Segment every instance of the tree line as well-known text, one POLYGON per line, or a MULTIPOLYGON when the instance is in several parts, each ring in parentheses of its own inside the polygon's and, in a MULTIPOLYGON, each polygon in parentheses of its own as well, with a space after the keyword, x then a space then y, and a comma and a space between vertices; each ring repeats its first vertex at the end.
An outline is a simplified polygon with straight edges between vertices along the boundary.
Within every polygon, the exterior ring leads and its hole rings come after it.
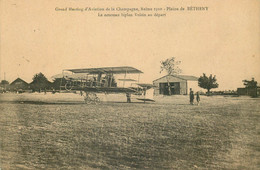
MULTIPOLYGON (((32 81, 27 87, 24 87, 25 89, 29 89, 33 91, 38 91, 51 90, 56 89, 56 90, 60 88, 61 83, 61 79, 56 79, 52 82, 49 81, 44 74, 40 72, 41 73, 37 73, 33 76, 32 81)), ((10 83, 6 80, 2 80, 0 83, 0 87, 4 89, 8 89, 10 87, 10 83)), ((65 82, 64 80, 63 82, 65 82)))

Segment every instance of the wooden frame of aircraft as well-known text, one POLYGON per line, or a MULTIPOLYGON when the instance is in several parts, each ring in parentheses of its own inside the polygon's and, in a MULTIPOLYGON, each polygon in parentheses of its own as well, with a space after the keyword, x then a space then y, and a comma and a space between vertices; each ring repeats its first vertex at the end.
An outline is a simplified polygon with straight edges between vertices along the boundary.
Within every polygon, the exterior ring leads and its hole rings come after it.
POLYGON ((60 85, 60 90, 73 91, 80 91, 82 95, 84 91, 86 95, 85 98, 86 103, 89 100, 100 101, 97 97, 96 93, 106 93, 104 94, 113 93, 126 93, 127 101, 131 101, 131 94, 137 95, 139 96, 138 100, 147 101, 153 101, 153 99, 146 99, 146 91, 154 86, 150 84, 139 84, 139 80, 140 76, 143 72, 133 67, 125 66, 122 67, 108 67, 94 68, 72 69, 64 69, 62 75, 60 85), (134 75, 139 75, 137 80, 128 77, 129 74, 134 75), (116 79, 115 76, 118 75, 122 75, 123 78, 116 79), (126 85, 127 83, 133 85, 135 83, 136 87, 126 85), (73 73, 68 75, 67 72, 73 73))

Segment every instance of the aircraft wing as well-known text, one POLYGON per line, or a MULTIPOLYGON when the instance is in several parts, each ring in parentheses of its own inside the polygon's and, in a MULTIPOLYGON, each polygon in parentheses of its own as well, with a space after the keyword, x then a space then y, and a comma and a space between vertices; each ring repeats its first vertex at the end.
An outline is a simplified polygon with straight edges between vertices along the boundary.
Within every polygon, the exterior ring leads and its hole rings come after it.
POLYGON ((117 87, 85 87, 81 88, 81 87, 76 88, 78 87, 73 87, 72 90, 79 90, 79 91, 81 90, 86 92, 90 92, 105 93, 135 93, 136 91, 136 90, 131 88, 117 87))
POLYGON ((51 77, 53 79, 65 78, 72 79, 85 79, 86 78, 86 74, 80 74, 82 73, 76 74, 72 74, 64 73, 62 74, 58 74, 51 77))
POLYGON ((157 87, 152 84, 142 83, 141 83, 137 83, 138 86, 148 89, 155 87, 157 87))
POLYGON ((143 72, 133 67, 125 66, 121 67, 106 67, 94 68, 90 68, 74 69, 67 69, 64 71, 69 71, 75 73, 84 73, 95 74, 104 73, 121 74, 130 74, 143 73, 143 72))
POLYGON ((64 76, 69 76, 71 74, 65 73, 63 74, 58 74, 51 77, 53 79, 57 79, 64 78, 64 76))

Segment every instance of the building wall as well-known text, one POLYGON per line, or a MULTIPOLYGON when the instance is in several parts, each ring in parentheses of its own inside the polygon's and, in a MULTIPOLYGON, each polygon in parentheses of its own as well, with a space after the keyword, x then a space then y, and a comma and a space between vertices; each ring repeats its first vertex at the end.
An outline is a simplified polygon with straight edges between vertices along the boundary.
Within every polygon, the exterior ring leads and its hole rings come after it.
MULTIPOLYGON (((180 83, 179 87, 176 88, 179 88, 175 90, 177 90, 179 94, 186 94, 187 92, 186 93, 187 85, 187 81, 176 77, 170 76, 169 77, 169 82, 172 83, 176 83, 176 82, 180 83)), ((165 77, 167 76, 163 77, 154 81, 153 80, 153 85, 157 87, 154 88, 154 95, 159 95, 160 93, 160 83, 167 83, 168 81, 167 82, 167 77, 165 77)))
POLYGON ((184 95, 188 94, 187 91, 187 81, 183 82, 180 82, 180 94, 184 95))
POLYGON ((250 89, 244 88, 237 88, 237 91, 238 95, 242 95, 255 96, 259 96, 260 94, 260 88, 259 87, 257 88, 250 89))
POLYGON ((23 82, 16 82, 11 85, 10 86, 11 91, 12 90, 16 90, 21 89, 25 90, 29 89, 29 85, 23 82))
POLYGON ((247 89, 245 88, 237 88, 237 91, 238 95, 249 95, 247 93, 247 89))
POLYGON ((160 90, 159 89, 159 85, 155 87, 154 88, 154 95, 159 95, 160 90))

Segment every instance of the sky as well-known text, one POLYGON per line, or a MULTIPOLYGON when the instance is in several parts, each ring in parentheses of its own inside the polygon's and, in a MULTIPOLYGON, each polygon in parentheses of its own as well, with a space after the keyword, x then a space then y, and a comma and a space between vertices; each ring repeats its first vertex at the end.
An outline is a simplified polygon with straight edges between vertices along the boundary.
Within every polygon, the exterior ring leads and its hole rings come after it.
POLYGON ((254 77, 260 84, 260 23, 260 0, 232 0, 228 1, 222 0, 211 0, 207 1, 201 0, 172 0, 154 1, 140 0, 110 1, 58 0, 54 2, 50 0, 0 0, 0 7, 0 45, 0 79, 5 79, 11 82, 19 77, 30 83, 34 74, 41 72, 50 80, 53 75, 61 73, 63 69, 80 68, 124 66, 131 66, 143 71, 141 78, 142 82, 150 83, 154 80, 165 75, 165 73, 160 73, 160 61, 173 57, 181 62, 180 67, 183 75, 201 76, 203 73, 216 75, 219 85, 218 90, 232 90, 243 86, 242 80, 254 77), (173 7, 178 8, 187 6, 208 7, 208 11, 164 11, 160 13, 166 13, 166 17, 98 17, 98 12, 62 11, 56 11, 55 8, 74 8, 97 7, 101 8, 114 7, 128 8, 155 7, 173 7))

